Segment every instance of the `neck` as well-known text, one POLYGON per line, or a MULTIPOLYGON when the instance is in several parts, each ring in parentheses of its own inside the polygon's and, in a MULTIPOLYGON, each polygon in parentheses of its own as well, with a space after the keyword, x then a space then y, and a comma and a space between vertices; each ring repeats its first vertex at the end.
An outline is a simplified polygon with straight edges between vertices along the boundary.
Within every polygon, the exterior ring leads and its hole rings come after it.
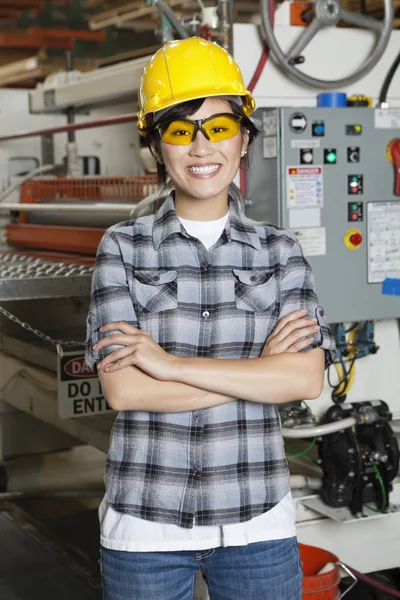
POLYGON ((225 216, 228 211, 228 189, 215 196, 208 198, 197 198, 189 196, 177 188, 175 194, 175 208, 178 216, 184 219, 196 221, 211 221, 219 219, 225 216))

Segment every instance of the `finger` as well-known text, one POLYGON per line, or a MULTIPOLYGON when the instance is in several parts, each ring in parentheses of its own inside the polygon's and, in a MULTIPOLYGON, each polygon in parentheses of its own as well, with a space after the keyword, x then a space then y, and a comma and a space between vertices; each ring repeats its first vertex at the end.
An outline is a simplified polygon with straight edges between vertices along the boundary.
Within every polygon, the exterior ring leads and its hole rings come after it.
POLYGON ((278 342, 288 348, 293 344, 310 335, 315 335, 320 329, 319 324, 295 330, 289 334, 282 340, 278 342))
POLYGON ((297 310, 286 315, 282 318, 279 321, 272 334, 274 336, 280 332, 282 328, 290 322, 303 317, 307 314, 308 310, 306 309, 300 309, 302 310, 297 310))
POLYGON ((115 372, 123 369, 129 366, 131 366, 135 364, 135 360, 133 354, 130 354, 129 356, 119 360, 118 361, 107 366, 104 370, 105 373, 115 372))
POLYGON ((138 337, 133 336, 126 334, 115 334, 106 337, 100 340, 93 346, 93 350, 99 350, 105 347, 112 345, 119 345, 126 346, 130 345, 134 343, 138 340, 138 337))
POLYGON ((279 341, 275 338, 269 346, 270 351, 273 350, 273 353, 280 353, 289 351, 289 348, 296 344, 297 342, 301 342, 304 338, 312 339, 312 341, 308 341, 308 344, 313 343, 314 339, 313 336, 319 331, 319 326, 313 326, 294 331, 283 339, 279 341))
POLYGON ((126 334, 135 334, 142 331, 135 327, 124 321, 119 322, 114 322, 106 324, 99 328, 99 332, 110 331, 119 331, 126 334))
POLYGON ((309 317, 306 317, 301 319, 297 319, 286 324, 281 330, 275 337, 278 342, 282 341, 284 339, 293 332, 296 332, 305 328, 314 326, 318 327, 317 319, 309 317))
POLYGON ((132 354, 132 346, 128 346, 111 352, 108 356, 101 360, 97 365, 97 370, 103 370, 107 368, 111 364, 115 362, 132 354))
POLYGON ((296 342, 285 351, 290 352, 298 352, 303 349, 307 347, 312 345, 315 341, 313 337, 314 336, 308 336, 308 337, 302 340, 300 340, 296 342))

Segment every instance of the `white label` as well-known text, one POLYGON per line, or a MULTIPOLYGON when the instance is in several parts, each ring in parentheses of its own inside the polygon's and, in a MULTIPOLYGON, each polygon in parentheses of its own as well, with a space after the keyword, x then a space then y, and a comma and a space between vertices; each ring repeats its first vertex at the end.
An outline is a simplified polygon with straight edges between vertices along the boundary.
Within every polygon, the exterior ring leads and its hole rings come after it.
POLYGON ((301 246, 305 256, 309 256, 326 255, 326 228, 322 227, 317 228, 312 228, 292 229, 291 231, 296 237, 301 246))
POLYGON ((400 128, 400 109, 375 109, 375 128, 382 129, 395 129, 400 128))
POLYGON ((267 137, 264 137, 263 144, 263 156, 265 159, 270 158, 276 158, 277 156, 277 137, 275 136, 271 136, 267 137))
POLYGON ((368 283, 381 283, 387 278, 400 278, 400 203, 396 202, 371 202, 367 204, 368 229, 368 283))
POLYGON ((310 140, 304 139, 300 139, 296 140, 291 140, 291 149, 320 148, 321 143, 319 139, 310 140))
POLYGON ((112 410, 108 404, 102 391, 100 382, 96 374, 89 370, 84 361, 84 354, 77 352, 65 352, 62 357, 58 356, 58 403, 59 415, 61 419, 80 417, 108 412, 112 410))
POLYGON ((263 134, 266 136, 277 136, 277 118, 276 109, 272 110, 268 110, 263 113, 263 134))
POLYGON ((323 172, 321 166, 305 167, 299 165, 294 167, 287 167, 287 205, 289 209, 295 208, 312 207, 319 207, 323 206, 323 172))
POLYGON ((293 209, 289 211, 289 227, 292 228, 317 227, 321 226, 321 208, 303 208, 301 209, 293 209))

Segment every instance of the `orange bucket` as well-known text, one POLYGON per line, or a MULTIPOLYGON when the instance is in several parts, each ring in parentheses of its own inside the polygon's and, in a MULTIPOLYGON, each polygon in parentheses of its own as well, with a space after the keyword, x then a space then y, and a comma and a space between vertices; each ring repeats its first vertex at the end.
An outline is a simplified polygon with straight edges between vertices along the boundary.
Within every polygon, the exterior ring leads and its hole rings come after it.
POLYGON ((339 560, 334 554, 320 548, 301 544, 299 544, 300 558, 303 564, 302 600, 339 600, 358 582, 354 576, 339 560), (339 586, 341 579, 340 572, 340 568, 344 568, 348 574, 352 576, 353 582, 351 586, 341 595, 339 590, 339 586), (328 563, 333 563, 335 567, 326 573, 318 574, 328 563))

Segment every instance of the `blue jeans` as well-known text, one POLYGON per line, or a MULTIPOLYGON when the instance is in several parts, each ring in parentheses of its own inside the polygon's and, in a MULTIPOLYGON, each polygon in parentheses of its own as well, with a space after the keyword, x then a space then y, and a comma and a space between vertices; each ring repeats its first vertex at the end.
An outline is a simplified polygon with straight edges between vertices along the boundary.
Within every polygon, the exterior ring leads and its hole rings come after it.
POLYGON ((193 600, 196 572, 201 569, 211 600, 301 600, 301 584, 302 574, 296 537, 280 540, 252 543, 246 546, 236 546, 199 551, 144 552, 130 552, 101 549, 101 566, 104 600, 193 600))

